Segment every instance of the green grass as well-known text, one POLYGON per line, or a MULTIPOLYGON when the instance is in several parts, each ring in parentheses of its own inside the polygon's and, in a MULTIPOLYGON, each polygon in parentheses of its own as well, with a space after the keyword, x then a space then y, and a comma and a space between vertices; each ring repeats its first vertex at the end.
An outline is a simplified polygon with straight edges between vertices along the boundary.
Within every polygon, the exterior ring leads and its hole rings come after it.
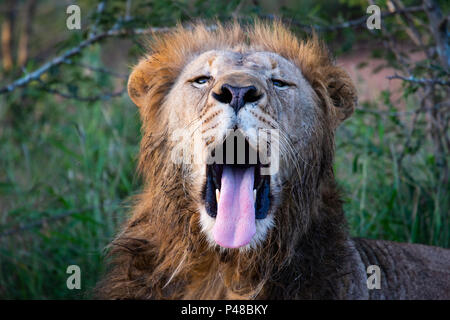
MULTIPOLYGON (((134 172, 140 134, 137 110, 126 97, 110 101, 91 104, 58 98, 29 90, 27 96, 16 95, 0 100, 0 226, 0 298, 41 299, 74 299, 90 297, 89 291, 99 278, 103 268, 102 257, 103 249, 109 242, 126 214, 125 200, 140 188, 134 172), (82 273, 82 290, 68 290, 66 286, 66 267, 73 264, 80 266, 82 273)), ((405 140, 405 130, 392 118, 357 112, 339 128, 337 139, 336 173, 345 195, 345 208, 353 235, 374 238, 430 244, 449 247, 448 186, 437 190, 437 170, 427 146, 405 157, 403 168, 397 168, 395 160, 405 140)))
POLYGON ((124 200, 139 188, 135 177, 134 170, 139 138, 139 121, 136 108, 125 98, 107 102, 88 104, 58 99, 50 95, 40 98, 40 102, 20 111, 10 109, 21 107, 15 101, 1 101, 2 124, 0 135, 0 298, 38 299, 45 298, 66 299, 86 297, 86 293, 97 281, 102 270, 102 250, 110 240, 125 215, 124 200), (80 266, 82 273, 82 290, 70 290, 66 289, 66 267, 73 264, 80 266))
MULTIPOLYGON (((389 116, 357 111, 338 131, 337 142, 337 152, 335 166, 337 177, 346 197, 344 208, 350 224, 352 235, 356 236, 406 242, 420 243, 445 247, 450 247, 449 186, 439 182, 439 169, 432 155, 432 145, 419 130, 412 138, 416 144, 422 145, 416 150, 408 150, 399 168, 397 161, 404 147, 409 130, 400 124, 397 116, 389 116)), ((411 113, 401 114, 405 123, 411 123, 411 113)), ((408 101, 409 111, 414 105, 414 101, 408 101)), ((373 108, 377 106, 366 105, 366 108, 373 108)), ((419 122, 419 126, 426 125, 419 122)))

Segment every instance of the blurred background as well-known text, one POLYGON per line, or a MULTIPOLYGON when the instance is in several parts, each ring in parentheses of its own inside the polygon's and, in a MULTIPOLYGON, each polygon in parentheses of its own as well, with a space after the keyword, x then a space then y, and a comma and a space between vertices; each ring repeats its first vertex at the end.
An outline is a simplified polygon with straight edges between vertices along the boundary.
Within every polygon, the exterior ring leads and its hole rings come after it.
POLYGON ((200 18, 213 25, 217 21, 237 20, 250 24, 255 17, 266 19, 279 18, 286 22, 299 37, 306 37, 314 28, 326 42, 336 59, 350 74, 357 86, 360 99, 355 114, 342 125, 337 134, 335 171, 344 195, 346 212, 352 236, 383 239, 450 247, 449 157, 450 139, 449 130, 450 108, 449 86, 450 42, 449 2, 426 0, 367 1, 361 0, 239 0, 223 1, 201 0, 111 0, 107 1, 3 0, 0 4, 1 47, 0 56, 0 299, 81 299, 90 297, 90 290, 102 273, 104 248, 110 241, 127 214, 128 198, 138 192, 141 184, 135 170, 140 134, 139 114, 125 92, 126 82, 130 69, 145 52, 145 40, 151 38, 151 32, 165 32, 180 22, 184 23, 200 18), (82 290, 68 290, 66 284, 68 265, 79 265, 82 271, 82 290), (366 21, 371 14, 365 11, 370 4, 377 4, 381 10, 381 29, 367 29, 366 21), (65 10, 74 3, 80 7, 80 29, 69 30, 66 23, 71 14, 65 10))

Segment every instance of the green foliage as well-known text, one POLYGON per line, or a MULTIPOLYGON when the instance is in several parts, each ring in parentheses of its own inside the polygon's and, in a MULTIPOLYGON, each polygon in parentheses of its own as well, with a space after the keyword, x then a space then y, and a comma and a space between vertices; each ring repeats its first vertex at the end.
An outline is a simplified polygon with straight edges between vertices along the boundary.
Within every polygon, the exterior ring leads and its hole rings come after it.
MULTIPOLYGON (((31 87, 22 93, 18 92, 1 103, 3 125, 0 131, 0 191, 1 195, 0 256, 0 296, 4 298, 34 299, 39 298, 83 298, 99 278, 102 271, 103 248, 108 244, 124 217, 126 199, 137 190, 139 184, 134 174, 139 141, 139 120, 137 110, 126 97, 109 102, 82 103, 75 100, 66 100, 31 87), (80 266, 82 271, 82 291, 68 290, 66 286, 66 267, 72 264, 80 266)), ((95 74, 95 78, 87 78, 76 68, 70 68, 61 76, 73 79, 67 86, 72 85, 79 94, 89 94, 93 85, 107 87, 111 79, 102 79, 106 76, 95 74)), ((87 54, 87 60, 98 59, 99 50, 95 48, 87 54)))
MULTIPOLYGON (((402 127, 394 110, 390 109, 393 115, 377 113, 377 104, 364 106, 375 113, 370 113, 357 111, 339 130, 337 137, 336 174, 346 196, 345 211, 351 226, 352 236, 407 242, 415 242, 446 247, 450 246, 450 229, 448 189, 435 190, 439 183, 439 168, 433 160, 431 146, 402 150, 409 131, 402 127), (398 168, 397 161, 402 151, 406 153, 402 168, 398 168)), ((424 132, 419 130, 412 139, 422 141, 424 132)), ((409 99, 408 111, 412 109, 416 102, 409 99)), ((410 118, 412 114, 407 112, 401 115, 410 118)), ((389 101, 385 93, 383 99, 389 101)))

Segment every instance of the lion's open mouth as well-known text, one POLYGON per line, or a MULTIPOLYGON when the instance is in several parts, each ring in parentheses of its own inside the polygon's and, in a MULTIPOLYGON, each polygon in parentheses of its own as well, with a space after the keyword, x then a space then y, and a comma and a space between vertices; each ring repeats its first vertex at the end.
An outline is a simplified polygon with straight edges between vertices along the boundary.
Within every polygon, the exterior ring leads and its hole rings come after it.
POLYGON ((260 161, 259 153, 251 147, 245 139, 245 145, 240 151, 238 147, 235 139, 233 152, 227 156, 226 142, 212 153, 219 153, 223 156, 222 160, 206 166, 206 182, 204 188, 204 196, 206 212, 215 219, 213 231, 215 241, 223 247, 234 248, 244 246, 250 242, 256 230, 256 219, 263 219, 267 217, 271 201, 270 190, 270 176, 261 175, 261 168, 265 166, 260 161))

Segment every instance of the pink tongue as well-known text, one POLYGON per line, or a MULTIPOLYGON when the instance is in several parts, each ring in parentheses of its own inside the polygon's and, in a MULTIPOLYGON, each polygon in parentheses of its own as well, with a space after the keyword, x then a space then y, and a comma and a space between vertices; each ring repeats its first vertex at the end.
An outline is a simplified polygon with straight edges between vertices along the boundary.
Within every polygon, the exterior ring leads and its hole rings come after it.
POLYGON ((213 228, 214 239, 220 246, 228 248, 236 248, 244 246, 250 242, 256 231, 255 222, 254 196, 253 192, 254 180, 254 168, 252 167, 246 169, 238 168, 233 169, 228 166, 224 166, 221 182, 220 196, 215 224, 213 228))

